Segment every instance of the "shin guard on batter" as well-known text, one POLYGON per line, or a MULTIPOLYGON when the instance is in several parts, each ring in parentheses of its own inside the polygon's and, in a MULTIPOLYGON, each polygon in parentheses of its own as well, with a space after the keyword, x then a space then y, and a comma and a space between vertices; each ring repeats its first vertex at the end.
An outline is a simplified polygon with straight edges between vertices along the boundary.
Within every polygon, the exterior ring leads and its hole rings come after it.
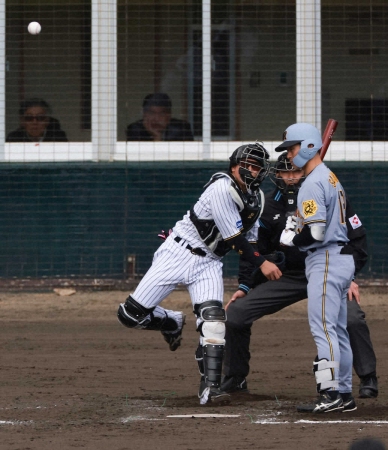
POLYGON ((339 382, 335 378, 335 369, 339 370, 339 363, 336 361, 329 361, 325 358, 318 360, 317 356, 313 364, 313 371, 315 375, 317 386, 317 392, 319 393, 322 391, 330 389, 338 390, 339 386, 339 382))

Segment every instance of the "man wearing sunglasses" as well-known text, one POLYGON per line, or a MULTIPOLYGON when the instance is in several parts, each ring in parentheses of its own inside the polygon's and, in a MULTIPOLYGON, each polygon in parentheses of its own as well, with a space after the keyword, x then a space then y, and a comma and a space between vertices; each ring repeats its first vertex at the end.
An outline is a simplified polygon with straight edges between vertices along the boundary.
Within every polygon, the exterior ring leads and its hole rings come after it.
POLYGON ((64 142, 68 141, 66 134, 61 128, 58 120, 50 117, 50 108, 48 104, 45 100, 37 98, 32 98, 21 102, 19 110, 20 127, 16 130, 8 134, 6 141, 9 142, 43 142, 45 141, 64 142))

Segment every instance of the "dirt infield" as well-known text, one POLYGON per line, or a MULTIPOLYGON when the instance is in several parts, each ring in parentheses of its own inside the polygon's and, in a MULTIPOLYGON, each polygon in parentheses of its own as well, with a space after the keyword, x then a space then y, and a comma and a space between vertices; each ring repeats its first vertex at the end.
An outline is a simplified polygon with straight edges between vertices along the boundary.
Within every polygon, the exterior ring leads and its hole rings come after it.
MULTIPOLYGON (((315 416, 297 414, 295 404, 314 398, 314 380, 311 370, 315 347, 308 328, 305 301, 255 323, 252 342, 252 370, 248 379, 250 395, 234 396, 232 404, 226 407, 199 407, 197 396, 199 378, 194 355, 198 337, 188 295, 185 291, 176 292, 162 303, 164 307, 187 311, 188 318, 182 347, 175 352, 170 352, 160 333, 125 329, 116 320, 117 303, 125 300, 127 293, 118 291, 96 292, 78 292, 70 296, 60 296, 55 293, 0 292, 1 342, 0 449, 14 450, 35 449, 45 450, 78 448, 99 450, 150 449, 281 449, 294 450, 321 448, 327 450, 346 449, 353 440, 367 436, 378 436, 388 445, 388 400, 387 385, 388 353, 386 341, 387 331, 388 294, 366 288, 361 290, 362 298, 378 360, 380 394, 377 399, 358 399, 358 410, 352 413, 337 413, 315 416), (235 417, 190 417, 198 414, 221 414, 235 417), (187 414, 190 418, 168 417, 187 414)), ((355 375, 354 381, 357 394, 358 380, 355 375)))

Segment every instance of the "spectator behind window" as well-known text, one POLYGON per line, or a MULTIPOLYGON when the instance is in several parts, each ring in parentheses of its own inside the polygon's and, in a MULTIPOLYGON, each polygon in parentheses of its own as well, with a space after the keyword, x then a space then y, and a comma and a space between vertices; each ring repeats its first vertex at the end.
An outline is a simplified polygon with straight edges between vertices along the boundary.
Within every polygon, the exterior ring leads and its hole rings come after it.
POLYGON ((20 127, 16 130, 8 134, 6 141, 9 142, 42 142, 46 141, 67 142, 68 140, 66 134, 62 129, 58 120, 50 116, 50 107, 45 100, 37 98, 33 98, 25 100, 20 103, 19 113, 20 127))
POLYGON ((146 96, 143 102, 143 118, 140 120, 129 125, 126 130, 127 141, 192 141, 194 140, 190 124, 185 121, 173 118, 171 116, 172 103, 168 95, 164 93, 154 93, 146 96))

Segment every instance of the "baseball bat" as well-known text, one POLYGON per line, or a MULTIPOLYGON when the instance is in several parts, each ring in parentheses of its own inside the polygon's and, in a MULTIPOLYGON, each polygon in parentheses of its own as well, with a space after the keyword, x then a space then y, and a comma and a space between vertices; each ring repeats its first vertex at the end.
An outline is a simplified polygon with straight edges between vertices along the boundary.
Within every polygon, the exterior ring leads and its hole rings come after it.
POLYGON ((322 137, 322 146, 320 152, 320 156, 322 161, 323 160, 325 156, 334 134, 338 125, 338 121, 334 119, 329 119, 322 137))

